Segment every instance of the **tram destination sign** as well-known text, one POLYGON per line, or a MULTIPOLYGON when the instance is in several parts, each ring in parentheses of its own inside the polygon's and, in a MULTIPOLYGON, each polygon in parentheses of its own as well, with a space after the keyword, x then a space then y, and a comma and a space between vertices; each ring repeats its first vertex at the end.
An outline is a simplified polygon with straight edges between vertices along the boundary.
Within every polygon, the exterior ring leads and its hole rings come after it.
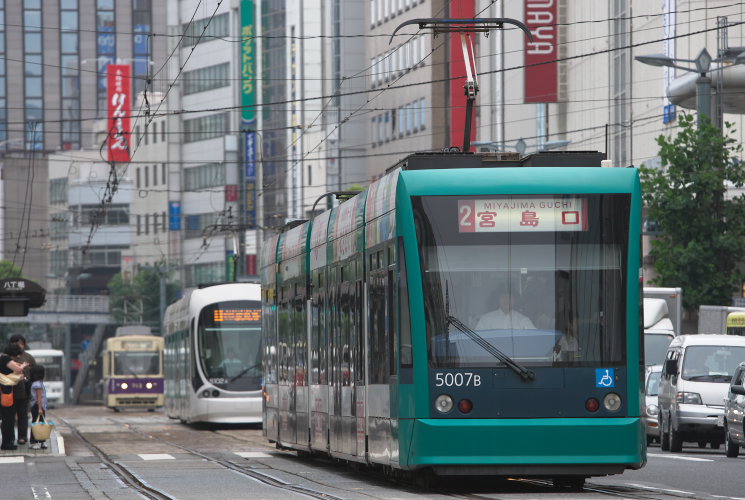
POLYGON ((550 232, 583 231, 587 230, 587 207, 586 200, 582 198, 558 198, 518 198, 458 200, 458 231, 462 233, 495 232, 550 232))

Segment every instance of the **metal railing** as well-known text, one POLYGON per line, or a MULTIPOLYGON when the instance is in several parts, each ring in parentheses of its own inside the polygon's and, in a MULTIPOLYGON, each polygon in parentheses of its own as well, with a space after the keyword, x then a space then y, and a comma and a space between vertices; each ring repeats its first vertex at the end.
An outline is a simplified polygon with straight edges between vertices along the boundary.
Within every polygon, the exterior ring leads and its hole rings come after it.
POLYGON ((44 305, 40 308, 36 309, 36 312, 43 313, 96 313, 104 315, 109 314, 110 310, 109 296, 87 295, 58 295, 48 294, 44 305))

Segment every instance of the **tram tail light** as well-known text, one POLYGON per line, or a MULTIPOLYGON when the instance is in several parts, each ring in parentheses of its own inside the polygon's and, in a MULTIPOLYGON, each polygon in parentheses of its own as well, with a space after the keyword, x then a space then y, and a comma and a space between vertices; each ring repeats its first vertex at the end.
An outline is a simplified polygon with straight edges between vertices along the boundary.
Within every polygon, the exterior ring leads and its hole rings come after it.
POLYGON ((593 413, 597 411, 599 409, 600 405, 599 401, 596 398, 592 397, 586 400, 585 405, 586 410, 593 413))
POLYGON ((471 400, 467 399, 463 399, 459 401, 458 405, 458 409, 459 409, 461 413, 467 414, 471 412, 473 408, 473 404, 471 400))

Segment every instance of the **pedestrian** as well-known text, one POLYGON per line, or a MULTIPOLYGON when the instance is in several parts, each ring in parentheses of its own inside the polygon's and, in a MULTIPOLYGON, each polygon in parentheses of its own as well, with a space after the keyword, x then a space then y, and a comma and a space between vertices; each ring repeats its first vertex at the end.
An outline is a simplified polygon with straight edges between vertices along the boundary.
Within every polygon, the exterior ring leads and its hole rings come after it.
POLYGON ((17 423, 17 443, 20 445, 26 444, 28 435, 28 417, 29 401, 31 394, 30 381, 30 369, 37 364, 34 357, 25 350, 28 348, 24 335, 16 334, 10 337, 10 343, 16 343, 22 350, 19 360, 28 364, 24 371, 24 379, 17 384, 14 389, 15 411, 17 423))
POLYGON ((19 361, 20 356, 22 352, 21 348, 15 343, 10 343, 4 348, 4 353, 0 355, 0 392, 3 396, 0 400, 0 435, 2 440, 0 445, 0 449, 5 450, 15 450, 17 447, 14 442, 14 423, 15 419, 14 396, 14 387, 23 376, 24 369, 27 367, 27 363, 19 361))
MULTIPOLYGON (((31 397, 30 401, 31 421, 35 423, 40 414, 46 421, 47 399, 45 386, 43 381, 45 376, 45 368, 41 365, 35 365, 31 370, 31 397)), ((36 441, 32 431, 30 439, 31 449, 47 449, 46 441, 36 441)))

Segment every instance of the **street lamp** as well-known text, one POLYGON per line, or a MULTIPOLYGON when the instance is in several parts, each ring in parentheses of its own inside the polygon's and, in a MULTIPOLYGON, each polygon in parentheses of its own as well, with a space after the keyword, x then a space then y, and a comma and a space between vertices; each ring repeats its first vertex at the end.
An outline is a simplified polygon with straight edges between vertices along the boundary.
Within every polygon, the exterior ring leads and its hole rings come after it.
MULTIPOLYGON (((696 81, 696 100, 697 122, 699 128, 702 123, 703 115, 712 116, 711 103, 712 81, 708 74, 712 71, 720 71, 724 68, 719 68, 715 70, 711 70, 711 66, 712 62, 720 62, 724 59, 713 59, 705 47, 694 60, 685 59, 674 59, 663 54, 658 54, 635 56, 636 60, 645 64, 658 67, 668 67, 682 70, 687 72, 696 73, 699 75, 696 81), (694 67, 678 65, 678 62, 693 64, 694 67)), ((741 52, 733 61, 733 65, 741 64, 745 63, 745 52, 741 52)))

